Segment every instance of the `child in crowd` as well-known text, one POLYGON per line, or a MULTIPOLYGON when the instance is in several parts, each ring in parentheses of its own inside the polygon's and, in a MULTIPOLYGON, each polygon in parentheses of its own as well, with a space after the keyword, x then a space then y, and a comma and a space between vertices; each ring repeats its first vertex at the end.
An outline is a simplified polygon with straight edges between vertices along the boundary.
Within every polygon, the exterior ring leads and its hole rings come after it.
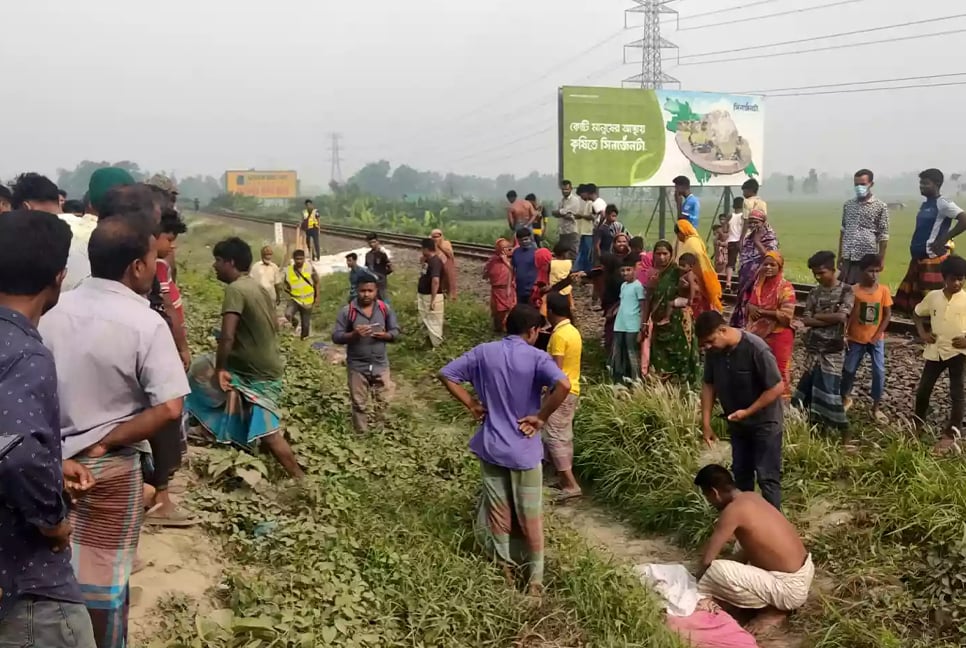
POLYGON ((880 402, 884 393, 885 375, 884 335, 891 317, 892 303, 891 291, 888 287, 879 283, 878 278, 882 268, 881 258, 874 254, 868 254, 859 261, 861 276, 859 283, 853 287, 855 305, 851 314, 847 331, 848 348, 846 353, 842 378, 842 392, 844 409, 848 412, 854 402, 851 395, 856 373, 865 355, 870 357, 872 364, 872 382, 871 393, 873 404, 873 417, 881 424, 889 423, 889 419, 880 409, 880 402))
POLYGON ((176 249, 176 241, 179 235, 187 232, 187 227, 175 210, 166 210, 162 215, 160 227, 161 233, 157 241, 157 254, 158 260, 156 274, 160 287, 166 311, 171 318, 172 328, 177 346, 186 370, 190 362, 188 347, 183 304, 180 291, 174 279, 171 261, 176 249))
MULTIPOLYGON (((549 293, 552 287, 567 278, 572 274, 573 262, 572 258, 573 254, 569 246, 566 242, 560 243, 558 242, 553 251, 553 259, 551 260, 549 274, 549 284, 544 289, 544 294, 549 293)), ((574 304, 571 285, 559 290, 559 294, 566 296, 572 313, 575 305, 574 304)), ((546 299, 543 300, 542 311, 546 317, 546 299)))
POLYGON ((714 266, 716 273, 725 273, 728 263, 729 222, 730 220, 729 214, 719 214, 719 223, 713 226, 715 247, 714 266))
POLYGON ((940 264, 944 285, 943 289, 929 292, 915 308, 914 319, 920 337, 926 344, 923 355, 925 363, 917 390, 915 404, 917 431, 923 428, 936 381, 944 371, 948 371, 950 389, 951 411, 948 423, 936 448, 937 451, 944 452, 954 448, 960 435, 966 399, 964 375, 966 375, 966 294, 963 289, 966 278, 966 259, 951 255, 940 264), (926 331, 922 318, 929 318, 930 330, 926 331))
POLYGON ((614 326, 613 345, 610 360, 612 377, 616 383, 641 380, 640 359, 640 345, 642 341, 642 316, 645 297, 644 287, 636 278, 636 260, 628 258, 621 262, 620 272, 623 282, 620 288, 620 299, 614 326))
POLYGON ((668 303, 665 314, 659 324, 665 324, 670 321, 674 308, 681 309, 690 306, 693 302, 697 294, 697 279, 692 269, 699 263, 696 257, 693 253, 683 253, 678 260, 678 266, 680 270, 679 288, 678 297, 668 303))
POLYGON ((644 237, 636 236, 629 240, 630 253, 635 261, 640 261, 645 250, 645 242, 643 238, 644 237))
POLYGON ((822 251, 815 254, 807 262, 818 284, 810 293, 806 302, 802 322, 809 329, 805 337, 805 357, 802 376, 792 399, 792 404, 809 410, 809 420, 842 431, 843 443, 849 445, 848 422, 842 398, 841 382, 845 356, 845 330, 854 306, 854 294, 850 285, 838 281, 834 252, 822 251))
POLYGON ((346 264, 348 269, 349 291, 349 302, 353 301, 357 296, 358 292, 358 283, 362 278, 371 276, 366 267, 358 264, 358 254, 351 252, 346 255, 346 264))

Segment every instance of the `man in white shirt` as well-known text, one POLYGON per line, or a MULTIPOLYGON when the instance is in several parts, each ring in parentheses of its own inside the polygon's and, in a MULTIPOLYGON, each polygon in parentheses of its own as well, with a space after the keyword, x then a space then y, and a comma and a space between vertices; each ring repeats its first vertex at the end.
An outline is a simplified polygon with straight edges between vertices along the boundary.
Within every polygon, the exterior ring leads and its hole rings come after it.
POLYGON ((282 274, 278 265, 273 262, 273 256, 274 252, 271 246, 265 245, 261 251, 261 261, 253 264, 249 273, 252 278, 271 296, 273 302, 277 306, 280 302, 278 287, 282 282, 282 274))
POLYGON ((729 221, 728 253, 725 285, 730 288, 732 284, 732 278, 737 265, 740 249, 741 240, 745 222, 743 209, 744 205, 744 197, 736 197, 733 201, 733 211, 729 221))

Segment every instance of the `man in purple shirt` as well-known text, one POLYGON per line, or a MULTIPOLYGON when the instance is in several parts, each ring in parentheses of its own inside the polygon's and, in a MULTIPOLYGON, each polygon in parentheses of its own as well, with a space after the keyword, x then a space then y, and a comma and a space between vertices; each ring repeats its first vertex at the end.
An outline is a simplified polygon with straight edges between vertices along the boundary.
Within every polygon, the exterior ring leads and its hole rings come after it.
MULTIPOLYGON (((93 486, 91 473, 73 460, 61 461, 61 439, 56 367, 51 352, 46 349, 36 328, 42 315, 58 302, 72 236, 69 226, 52 213, 15 210, 0 217, 0 240, 15 241, 0 257, 0 394, 0 436, 13 437, 14 447, 0 459, 0 645, 58 648, 95 648, 92 624, 71 566, 70 534, 72 530, 63 493, 65 484, 74 495, 93 486)), ((7 438, 0 446, 11 447, 7 438)))
POLYGON ((534 347, 544 318, 531 305, 521 304, 511 309, 506 322, 507 337, 499 341, 479 345, 441 369, 440 379, 453 397, 464 405, 481 425, 469 444, 471 451, 480 459, 483 482, 483 493, 477 518, 477 533, 488 552, 493 553, 503 565, 508 581, 512 582, 514 566, 529 564, 529 593, 539 595, 542 589, 543 569, 542 467, 543 449, 540 432, 547 420, 564 401, 571 390, 570 381, 548 354, 534 347), (472 398, 462 383, 472 384, 478 398, 472 398), (540 403, 544 388, 551 391, 540 403))

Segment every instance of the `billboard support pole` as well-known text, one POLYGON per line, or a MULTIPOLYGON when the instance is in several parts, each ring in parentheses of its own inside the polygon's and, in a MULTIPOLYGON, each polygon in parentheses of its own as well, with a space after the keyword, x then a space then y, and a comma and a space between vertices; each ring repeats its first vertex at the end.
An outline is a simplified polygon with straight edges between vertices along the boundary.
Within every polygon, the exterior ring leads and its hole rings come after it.
POLYGON ((666 226, 668 198, 667 188, 663 186, 659 188, 658 208, 659 218, 659 238, 663 241, 666 237, 666 226))
POLYGON ((725 186, 723 190, 714 212, 711 216, 710 225, 705 240, 706 244, 711 238, 715 224, 717 223, 717 215, 723 213, 730 215, 732 207, 733 197, 732 191, 730 186, 725 186))

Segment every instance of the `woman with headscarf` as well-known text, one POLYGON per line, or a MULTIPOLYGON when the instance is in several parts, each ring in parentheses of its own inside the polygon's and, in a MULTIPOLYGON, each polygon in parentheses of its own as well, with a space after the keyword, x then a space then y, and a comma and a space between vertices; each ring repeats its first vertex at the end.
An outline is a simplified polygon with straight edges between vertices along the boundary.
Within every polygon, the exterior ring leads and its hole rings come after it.
POLYGON ((697 259, 698 264, 693 271, 697 281, 695 297, 691 305, 692 313, 695 318, 707 310, 715 310, 721 312, 723 309, 721 301, 722 289, 713 263, 709 257, 704 243, 691 222, 685 219, 680 219, 675 226, 675 232, 679 241, 677 259, 688 252, 697 259))
POLYGON ((784 397, 786 401, 791 399, 791 368, 794 340, 794 331, 791 324, 794 319, 796 300, 794 286, 783 277, 784 258, 778 251, 769 251, 765 255, 758 272, 757 278, 746 306, 746 330, 763 339, 771 349, 776 359, 784 384, 784 397))
POLYGON ((731 325, 737 328, 744 328, 746 317, 745 307, 750 297, 758 276, 758 271, 768 251, 778 251, 779 243, 775 232, 767 222, 766 214, 762 210, 755 209, 750 212, 747 221, 747 230, 745 236, 740 243, 740 254, 739 283, 737 297, 737 302, 730 321, 731 325))
POLYGON ((437 253, 444 264, 443 289, 446 293, 448 300, 456 302, 457 293, 457 276, 454 251, 451 242, 446 239, 443 233, 440 229, 434 229, 431 233, 431 237, 436 243, 437 249, 437 253))
MULTIPOLYGON (((658 272, 653 263, 653 252, 647 252, 641 251, 638 258, 636 279, 647 289, 651 282, 658 272)), ((648 330, 641 345, 641 354, 640 361, 642 378, 648 375, 650 363, 650 357, 651 339, 650 334, 653 329, 653 323, 649 319, 643 326, 648 330)))
POLYGON ((650 333, 650 368, 660 377, 671 376, 688 385, 696 385, 698 370, 698 348, 693 329, 693 320, 689 303, 680 308, 674 305, 681 292, 682 271, 672 259, 674 253, 671 243, 662 240, 655 243, 653 251, 653 263, 655 271, 647 287, 644 319, 652 321, 650 333))
POLYGON ((626 232, 615 235, 612 245, 612 253, 622 262, 631 253, 630 236, 626 232))
POLYGON ((512 251, 512 245, 504 237, 496 240, 494 253, 487 262, 484 268, 483 277, 490 285, 491 289, 490 302, 490 310, 494 332, 504 332, 506 316, 517 302, 515 281, 510 258, 512 251))

